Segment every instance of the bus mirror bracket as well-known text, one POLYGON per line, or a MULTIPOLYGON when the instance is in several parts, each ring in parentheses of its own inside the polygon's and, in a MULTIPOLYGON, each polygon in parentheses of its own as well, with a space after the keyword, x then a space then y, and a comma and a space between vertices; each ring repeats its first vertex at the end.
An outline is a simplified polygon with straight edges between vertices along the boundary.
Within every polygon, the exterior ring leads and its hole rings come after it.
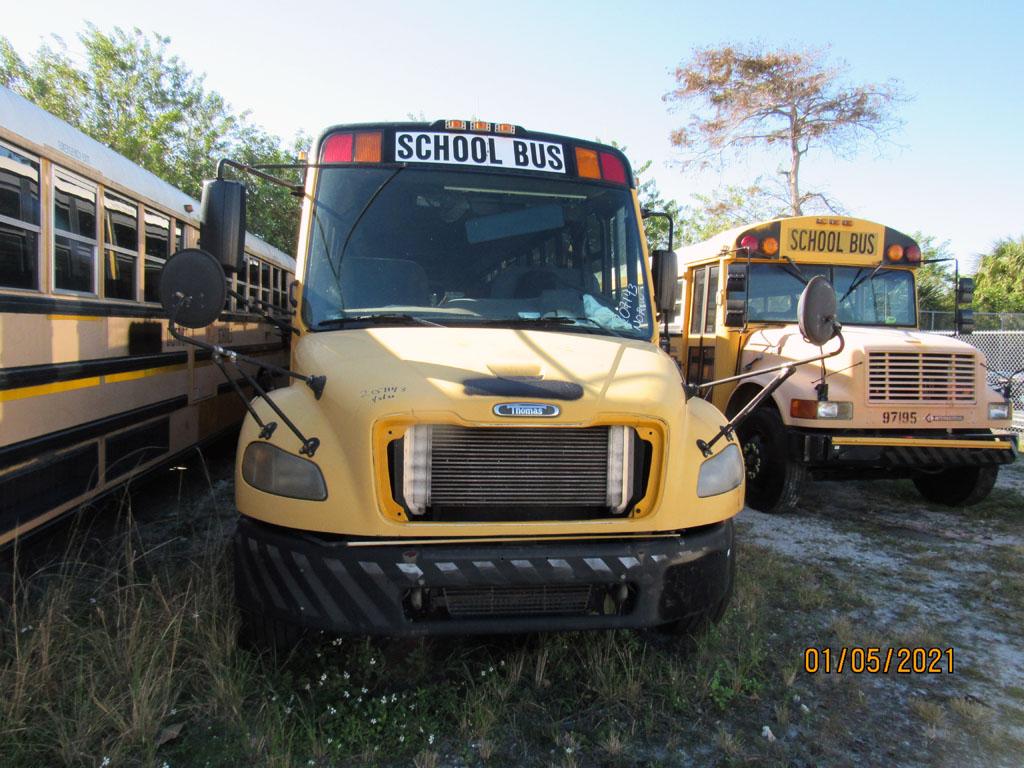
POLYGON ((697 440, 697 446, 705 457, 711 456, 714 444, 724 437, 731 441, 739 424, 803 365, 819 362, 842 353, 845 343, 840 324, 836 318, 836 295, 830 284, 822 276, 816 276, 808 282, 801 295, 798 307, 798 317, 800 330, 805 340, 821 347, 836 337, 840 342, 835 350, 798 361, 790 362, 751 371, 699 385, 687 385, 687 396, 694 396, 705 390, 721 384, 738 381, 768 373, 776 373, 775 377, 749 402, 724 425, 710 441, 697 440))
POLYGON ((206 328, 220 316, 227 294, 225 273, 219 260, 208 252, 198 249, 185 249, 174 254, 163 266, 160 277, 160 301, 169 318, 168 331, 174 339, 208 353, 230 384, 260 428, 259 438, 268 440, 276 428, 276 422, 264 422, 242 392, 236 376, 231 373, 228 364, 252 387, 256 398, 262 398, 301 443, 300 453, 312 457, 321 443, 317 437, 306 437, 271 398, 258 381, 240 365, 244 363, 278 374, 301 380, 309 386, 317 400, 321 398, 326 384, 326 377, 300 374, 183 333, 179 330, 178 325, 191 329, 206 328))

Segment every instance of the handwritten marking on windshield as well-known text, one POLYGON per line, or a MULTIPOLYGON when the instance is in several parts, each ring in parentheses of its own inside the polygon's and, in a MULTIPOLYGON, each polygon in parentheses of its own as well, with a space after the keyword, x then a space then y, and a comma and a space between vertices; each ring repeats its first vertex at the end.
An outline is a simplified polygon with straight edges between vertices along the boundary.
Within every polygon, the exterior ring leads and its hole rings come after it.
POLYGON ((407 391, 407 387, 403 385, 389 385, 365 389, 360 392, 361 399, 367 399, 374 403, 387 400, 392 400, 396 399, 397 395, 407 391))

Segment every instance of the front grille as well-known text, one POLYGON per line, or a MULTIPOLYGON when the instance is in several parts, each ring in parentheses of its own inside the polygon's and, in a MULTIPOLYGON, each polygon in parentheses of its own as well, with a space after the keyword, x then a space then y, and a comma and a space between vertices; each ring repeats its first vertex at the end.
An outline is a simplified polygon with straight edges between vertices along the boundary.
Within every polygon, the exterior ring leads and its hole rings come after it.
POLYGON ((606 506, 609 432, 607 427, 589 428, 467 428, 436 425, 433 430, 431 478, 431 505, 436 506, 496 506, 601 507, 606 506))
POLYGON ((584 615, 590 612, 593 587, 585 585, 548 585, 513 587, 489 587, 443 588, 443 595, 448 614, 453 618, 491 616, 584 615))
POLYGON ((929 402, 974 403, 975 397, 976 360, 974 353, 869 352, 868 357, 868 401, 881 403, 898 402, 929 402))

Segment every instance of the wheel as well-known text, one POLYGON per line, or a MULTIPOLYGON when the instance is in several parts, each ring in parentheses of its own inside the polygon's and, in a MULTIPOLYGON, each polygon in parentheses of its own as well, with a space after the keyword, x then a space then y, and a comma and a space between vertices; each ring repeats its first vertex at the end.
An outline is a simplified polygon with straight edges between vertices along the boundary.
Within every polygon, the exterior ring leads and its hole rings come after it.
POLYGON ((966 467, 946 469, 934 474, 923 474, 914 478, 913 482, 920 494, 928 501, 949 506, 969 506, 979 502, 987 497, 995 485, 999 469, 998 465, 984 467, 966 467))
POLYGON ((258 613, 242 609, 239 633, 239 644, 243 647, 259 651, 270 651, 281 654, 287 654, 302 642, 308 632, 305 628, 277 620, 258 613))
POLYGON ((746 469, 746 502, 748 506, 766 513, 775 513, 789 511, 795 507, 807 475, 807 467, 789 459, 785 428, 780 416, 773 408, 763 407, 755 410, 738 426, 737 431, 743 450, 746 469))

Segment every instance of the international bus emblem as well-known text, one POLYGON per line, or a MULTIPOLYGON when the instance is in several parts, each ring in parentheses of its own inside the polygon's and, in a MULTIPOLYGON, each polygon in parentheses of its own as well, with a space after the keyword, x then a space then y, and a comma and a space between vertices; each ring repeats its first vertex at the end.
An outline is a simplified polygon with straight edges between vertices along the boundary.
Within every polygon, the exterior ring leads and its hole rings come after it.
POLYGON ((505 417, 539 417, 546 418, 555 417, 560 414, 560 410, 558 406, 552 404, 536 403, 499 403, 493 407, 493 412, 496 416, 505 417))

